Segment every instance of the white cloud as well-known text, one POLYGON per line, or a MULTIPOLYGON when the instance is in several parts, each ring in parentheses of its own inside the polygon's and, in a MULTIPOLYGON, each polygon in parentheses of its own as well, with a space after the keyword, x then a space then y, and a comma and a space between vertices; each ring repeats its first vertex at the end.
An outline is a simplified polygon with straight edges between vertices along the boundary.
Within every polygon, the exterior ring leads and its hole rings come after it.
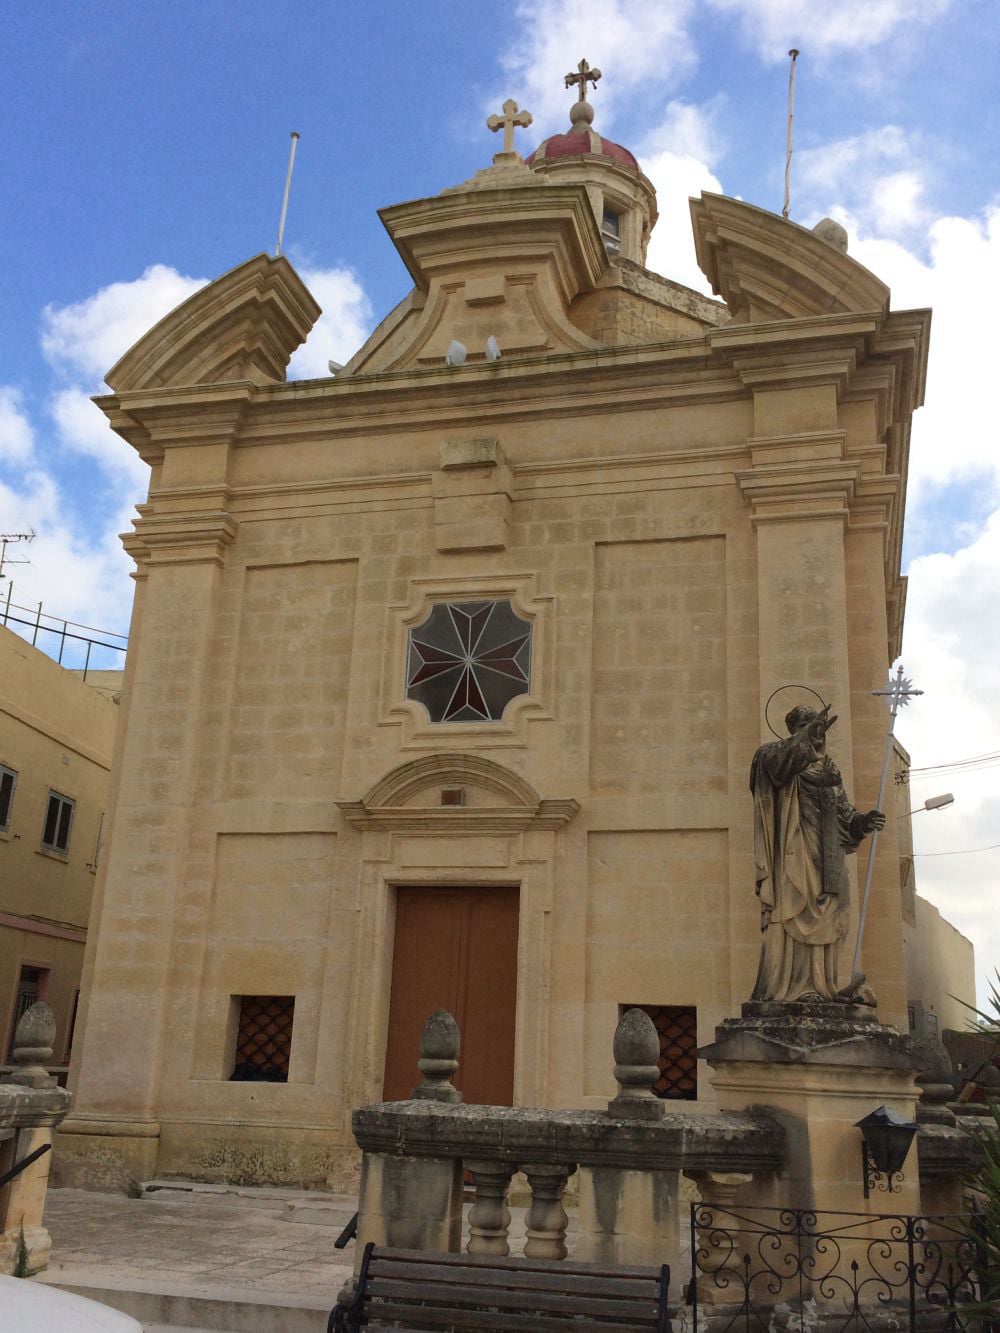
POLYGON ((104 414, 91 400, 89 393, 79 387, 58 390, 51 400, 50 411, 62 442, 75 451, 95 459, 116 482, 137 498, 144 495, 148 487, 149 469, 128 443, 112 431, 104 414))
POLYGON ((326 269, 304 265, 298 268, 300 277, 324 311, 304 345, 293 354, 288 370, 289 380, 328 377, 328 360, 346 363, 362 344, 372 328, 373 318, 371 304, 358 279, 350 270, 341 268, 326 269))
MULTIPOLYGON (((974 541, 950 555, 935 552, 911 563, 903 659, 908 673, 926 693, 906 711, 897 729, 918 767, 945 763, 1000 750, 1000 714, 994 705, 1000 691, 1000 661, 995 650, 1000 611, 997 571, 1000 565, 1000 514, 997 510, 974 541)), ((1000 963, 1000 930, 996 910, 996 888, 1000 875, 1000 851, 964 853, 1000 842, 1000 766, 976 771, 913 776, 909 805, 919 807, 926 798, 949 790, 955 794, 955 805, 939 813, 918 814, 913 822, 915 852, 958 851, 960 855, 916 856, 917 889, 976 943, 978 972, 984 977, 1000 963)))
POLYGON ((97 388, 112 365, 144 334, 169 312, 205 284, 207 279, 186 277, 169 266, 157 264, 149 266, 137 280, 113 282, 81 301, 63 306, 49 305, 43 310, 41 345, 46 358, 57 371, 69 377, 77 377, 97 388))
POLYGON ((796 152, 793 162, 793 195, 799 213, 830 205, 831 199, 875 233, 885 236, 901 236, 926 227, 933 218, 924 199, 931 165, 919 142, 891 123, 856 135, 796 152))
POLYGON ((914 418, 910 473, 912 492, 909 502, 915 508, 931 497, 929 486, 984 475, 1000 485, 1000 434, 994 408, 995 351, 994 312, 1000 302, 1000 209, 997 205, 978 217, 941 217, 932 223, 927 234, 928 256, 924 261, 899 242, 859 228, 857 221, 841 210, 840 217, 852 234, 849 253, 890 285, 894 308, 933 307, 933 316, 926 406, 914 418))
POLYGON ((689 197, 699 195, 702 191, 722 192, 721 183, 703 162, 694 157, 663 151, 652 156, 640 158, 643 170, 656 188, 660 216, 651 236, 647 257, 647 267, 662 275, 711 296, 711 288, 696 262, 689 204, 689 197))
POLYGON ((595 129, 611 125, 617 103, 637 85, 653 77, 665 91, 674 86, 695 67, 697 56, 687 23, 695 12, 693 0, 552 0, 519 0, 515 14, 522 27, 513 46, 502 58, 506 82, 490 96, 488 110, 495 111, 504 97, 512 96, 531 111, 539 137, 569 128, 568 111, 574 96, 564 88, 564 76, 576 68, 582 56, 604 72, 593 100, 597 111, 595 129))
POLYGON ((0 386, 0 461, 12 464, 23 464, 31 457, 34 446, 33 431, 23 406, 23 396, 20 390, 12 386, 0 386))
POLYGON ((915 25, 932 22, 949 8, 951 0, 708 0, 712 7, 739 20, 748 38, 765 60, 786 60, 788 48, 795 47, 819 55, 843 51, 857 51, 878 44, 915 25))

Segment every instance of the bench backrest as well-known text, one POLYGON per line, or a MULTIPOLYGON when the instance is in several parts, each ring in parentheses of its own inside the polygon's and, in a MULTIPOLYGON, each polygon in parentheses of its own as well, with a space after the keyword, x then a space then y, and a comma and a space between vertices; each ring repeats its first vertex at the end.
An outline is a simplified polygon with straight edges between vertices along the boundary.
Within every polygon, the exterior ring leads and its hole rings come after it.
POLYGON ((667 1312, 668 1268, 639 1268, 572 1262, 549 1262, 380 1248, 367 1245, 358 1281, 363 1284, 365 1322, 373 1327, 420 1329, 557 1331, 579 1333, 608 1333, 612 1329, 666 1332, 669 1327, 667 1312))

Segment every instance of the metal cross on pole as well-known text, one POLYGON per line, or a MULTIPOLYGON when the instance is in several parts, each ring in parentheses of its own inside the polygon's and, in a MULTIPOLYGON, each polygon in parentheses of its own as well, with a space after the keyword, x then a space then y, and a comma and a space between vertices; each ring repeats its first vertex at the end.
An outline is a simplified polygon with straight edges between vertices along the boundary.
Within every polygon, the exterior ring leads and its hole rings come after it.
POLYGON ((507 98, 502 107, 503 115, 490 115, 485 123, 493 133, 503 129, 504 135, 503 150, 504 154, 510 154, 514 152, 514 127, 528 128, 532 123, 532 114, 525 110, 519 111, 516 101, 507 98))
POLYGON ((583 102, 587 102, 587 83, 591 81, 594 85, 602 76, 600 69, 590 67, 587 59, 583 59, 578 63, 577 72, 569 72, 565 77, 565 87, 569 88, 575 85, 579 85, 579 92, 577 100, 583 102))
MULTIPOLYGON (((905 677, 901 663, 894 677, 890 677, 889 688, 872 691, 873 696, 885 698, 890 707, 890 717, 886 737, 876 809, 882 809, 891 757, 895 722, 900 709, 908 705, 911 698, 922 695, 923 691, 913 687, 912 681, 905 677)), ((879 830, 875 829, 872 833, 867 868, 865 886, 860 910, 857 937, 852 967, 852 979, 859 971, 863 936, 873 877, 879 830)))

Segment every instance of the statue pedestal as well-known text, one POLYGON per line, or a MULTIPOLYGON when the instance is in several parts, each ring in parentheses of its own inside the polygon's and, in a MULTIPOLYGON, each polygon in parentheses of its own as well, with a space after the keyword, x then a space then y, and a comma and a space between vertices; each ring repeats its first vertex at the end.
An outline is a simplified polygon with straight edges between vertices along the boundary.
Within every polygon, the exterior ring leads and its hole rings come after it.
POLYGON ((741 1198, 746 1205, 878 1213, 913 1213, 921 1211, 916 1150, 911 1148, 902 1179, 894 1179, 899 1192, 889 1193, 876 1186, 865 1200, 862 1164, 862 1136, 855 1123, 884 1103, 908 1119, 914 1119, 918 1095, 907 1038, 879 1022, 873 1009, 834 1003, 783 1004, 753 1001, 743 1006, 741 1017, 724 1021, 716 1030, 716 1041, 698 1052, 713 1069, 711 1080, 723 1111, 766 1108, 786 1129, 788 1150, 786 1170, 769 1180, 755 1178, 752 1198, 741 1198))

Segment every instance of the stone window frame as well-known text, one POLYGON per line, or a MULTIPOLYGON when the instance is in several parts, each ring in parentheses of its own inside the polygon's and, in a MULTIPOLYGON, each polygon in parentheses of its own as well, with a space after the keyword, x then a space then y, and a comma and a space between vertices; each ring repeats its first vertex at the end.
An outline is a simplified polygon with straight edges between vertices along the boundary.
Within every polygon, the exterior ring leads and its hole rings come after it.
POLYGON ((553 596, 539 593, 535 573, 491 573, 410 579, 408 600, 387 607, 381 687, 380 726, 401 726, 403 733, 400 749, 438 750, 451 739, 480 748, 526 747, 528 722, 553 719, 552 688, 555 673, 554 652, 553 596), (532 659, 529 691, 509 702, 500 721, 431 722, 423 705, 405 698, 409 631, 424 622, 434 603, 509 600, 515 612, 532 624, 532 659))

